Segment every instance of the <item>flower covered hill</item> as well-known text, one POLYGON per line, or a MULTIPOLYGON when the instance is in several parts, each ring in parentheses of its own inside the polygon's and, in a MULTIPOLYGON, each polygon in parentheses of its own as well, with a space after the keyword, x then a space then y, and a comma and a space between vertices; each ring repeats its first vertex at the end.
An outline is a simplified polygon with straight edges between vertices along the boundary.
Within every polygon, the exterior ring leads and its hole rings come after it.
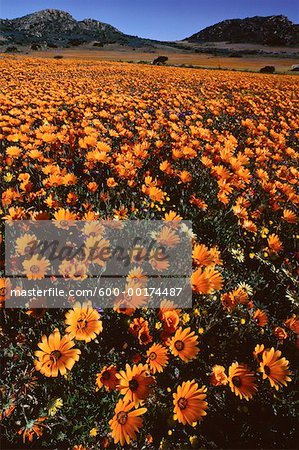
MULTIPOLYGON (((66 448, 77 449, 120 448, 128 444, 136 448, 296 448, 298 336, 299 332, 296 237, 298 216, 298 89, 294 77, 106 63, 3 58, 0 63, 2 71, 0 100, 2 216, 4 220, 35 219, 85 220, 92 222, 86 233, 91 233, 97 219, 163 219, 167 230, 169 220, 191 220, 193 224, 193 274, 191 280, 193 292, 193 309, 180 310, 166 297, 159 309, 121 308, 99 311, 88 305, 70 304, 69 310, 39 309, 18 310, 2 309, 3 356, 1 390, 3 399, 1 415, 5 448, 66 448)), ((47 260, 33 264, 23 267, 28 277, 43 277, 48 264, 47 260)), ((9 283, 1 271, 1 306, 9 302, 9 283)), ((130 275, 144 282, 135 264, 130 275)), ((166 236, 176 246, 175 227, 166 236)), ((26 239, 16 244, 21 252, 26 248, 26 239)))

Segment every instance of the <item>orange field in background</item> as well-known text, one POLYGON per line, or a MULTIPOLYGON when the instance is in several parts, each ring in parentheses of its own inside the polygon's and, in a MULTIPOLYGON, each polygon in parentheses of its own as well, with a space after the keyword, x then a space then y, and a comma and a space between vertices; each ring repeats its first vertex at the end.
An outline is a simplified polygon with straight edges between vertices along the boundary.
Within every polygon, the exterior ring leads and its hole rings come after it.
POLYGON ((240 58, 220 57, 207 54, 187 53, 181 53, 170 50, 166 51, 162 49, 152 53, 142 51, 122 50, 112 50, 92 49, 60 49, 48 51, 40 51, 30 52, 30 57, 45 58, 52 58, 56 55, 61 55, 65 58, 115 61, 133 62, 144 61, 151 62, 160 54, 167 56, 169 59, 167 63, 171 65, 182 64, 198 66, 206 68, 218 68, 240 70, 258 71, 262 67, 266 65, 275 65, 276 71, 284 73, 289 71, 292 65, 299 63, 299 59, 294 57, 290 58, 264 57, 262 56, 248 56, 240 58))
MULTIPOLYGON (((17 55, 0 58, 0 174, 2 191, 0 247, 0 311, 4 359, 0 391, 3 399, 0 416, 5 448, 50 448, 74 450, 119 449, 136 441, 131 448, 153 450, 200 448, 205 449, 296 448, 297 368, 299 341, 298 288, 298 225, 299 145, 298 84, 295 76, 156 66, 90 59, 86 56, 118 58, 115 52, 85 52, 85 58, 76 50, 77 59, 27 58, 17 55), (163 280, 172 262, 170 256, 156 262, 151 251, 146 265, 158 270, 159 288, 149 295, 159 300, 158 309, 147 308, 145 291, 151 279, 139 260, 147 246, 142 239, 129 248, 125 291, 112 295, 110 308, 101 308, 96 297, 68 293, 68 311, 54 308, 49 295, 43 307, 37 306, 35 294, 30 294, 25 309, 8 308, 13 304, 11 281, 4 272, 4 245, 13 249, 12 267, 34 285, 48 277, 49 259, 30 254, 32 244, 40 240, 27 225, 27 220, 53 220, 59 230, 67 228, 70 249, 75 247, 69 221, 86 220, 82 236, 87 257, 60 258, 60 266, 65 282, 87 279, 91 264, 105 266, 100 259, 91 261, 90 251, 97 240, 106 246, 109 238, 97 220, 107 219, 111 229, 122 228, 127 219, 162 220, 161 228, 150 236, 154 242, 179 254, 179 241, 188 236, 192 243, 189 253, 192 272, 186 283, 192 292, 193 308, 183 309, 171 291, 163 288, 163 280), (20 219, 25 234, 17 239, 9 239, 2 226, 20 219), (181 220, 192 221, 192 228, 181 220), (136 295, 128 294, 134 286, 136 295)), ((245 64, 246 60, 206 58, 204 65, 245 64)), ((149 59, 155 55, 134 53, 135 59, 149 59)), ((170 63, 179 62, 180 55, 171 54, 170 63)), ((59 286, 56 276, 47 280, 55 287, 59 286)))

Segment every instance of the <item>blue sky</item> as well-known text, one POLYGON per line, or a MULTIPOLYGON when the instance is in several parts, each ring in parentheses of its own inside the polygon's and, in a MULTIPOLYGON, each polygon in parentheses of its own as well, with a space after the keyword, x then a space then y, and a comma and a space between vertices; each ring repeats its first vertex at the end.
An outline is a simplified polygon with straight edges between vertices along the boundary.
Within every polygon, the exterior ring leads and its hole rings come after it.
POLYGON ((282 14, 286 15, 294 22, 299 23, 299 0, 293 0, 169 0, 46 0, 0 0, 0 18, 14 18, 43 9, 52 8, 68 11, 76 19, 93 18, 111 24, 126 33, 161 40, 174 40, 189 36, 205 27, 229 18, 242 18, 257 15, 267 15, 282 14))

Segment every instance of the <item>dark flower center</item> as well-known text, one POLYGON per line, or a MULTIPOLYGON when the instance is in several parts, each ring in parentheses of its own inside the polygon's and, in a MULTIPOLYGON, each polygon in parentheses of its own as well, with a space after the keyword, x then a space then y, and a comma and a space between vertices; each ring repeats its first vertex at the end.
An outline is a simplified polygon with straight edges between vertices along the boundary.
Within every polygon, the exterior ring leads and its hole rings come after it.
POLYGON ((153 353, 150 353, 149 358, 151 360, 155 360, 157 358, 157 354, 155 352, 151 352, 153 353))
POLYGON ((61 226, 62 227, 66 227, 67 229, 68 225, 68 221, 66 220, 61 220, 59 221, 61 226))
POLYGON ((177 341, 176 341, 174 345, 177 350, 180 351, 184 349, 185 345, 183 341, 179 340, 177 341))
POLYGON ((127 420, 127 413, 123 411, 122 411, 117 414, 117 420, 119 424, 124 425, 126 424, 127 420))
POLYGON ((102 375, 102 379, 105 380, 109 380, 111 376, 110 372, 107 370, 105 370, 102 375))
POLYGON ((38 273, 39 271, 39 267, 37 265, 33 265, 30 267, 30 271, 33 273, 38 273))
POLYGON ((78 320, 77 324, 77 328, 82 330, 83 329, 87 328, 88 324, 88 322, 85 317, 86 316, 82 317, 82 315, 78 320))
POLYGON ((181 410, 187 409, 186 408, 188 404, 188 402, 186 398, 181 397, 178 401, 178 405, 181 410))
POLYGON ((129 386, 129 387, 131 391, 135 391, 137 390, 139 385, 137 380, 136 379, 132 379, 131 381, 130 379, 129 386))
POLYGON ((147 341, 148 337, 146 332, 142 332, 140 335, 140 340, 143 342, 147 341))
POLYGON ((53 362, 55 362, 59 360, 62 355, 62 354, 59 350, 55 350, 51 352, 50 356, 53 362))
POLYGON ((271 370, 268 365, 265 365, 264 367, 264 371, 267 376, 269 376, 271 374, 271 370))
POLYGON ((241 387, 242 383, 241 378, 239 376, 236 376, 232 377, 232 383, 235 385, 233 386, 240 387, 241 387))

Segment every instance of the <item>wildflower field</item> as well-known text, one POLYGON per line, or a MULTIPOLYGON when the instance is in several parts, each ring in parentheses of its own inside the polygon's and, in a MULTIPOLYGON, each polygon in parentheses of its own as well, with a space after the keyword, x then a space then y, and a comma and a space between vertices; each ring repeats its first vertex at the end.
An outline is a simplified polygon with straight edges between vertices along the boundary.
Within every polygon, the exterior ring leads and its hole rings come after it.
MULTIPOLYGON (((298 424, 298 355, 299 343, 297 223, 298 187, 299 89, 296 76, 272 75, 163 67, 106 62, 4 57, 0 62, 2 76, 0 80, 0 156, 2 233, 1 238, 1 336, 2 342, 1 417, 3 448, 51 448, 75 450, 130 447, 140 449, 239 448, 296 448, 296 428, 298 424), (4 274, 4 246, 13 244, 5 241, 4 224, 8 220, 27 220, 88 221, 86 235, 91 237, 98 220, 157 219, 165 222, 164 243, 176 246, 176 228, 166 224, 192 220, 192 230, 185 230, 192 240, 192 274, 193 308, 179 309, 166 294, 159 309, 117 307, 101 310, 72 297, 69 310, 46 308, 8 309, 10 280, 4 274)), ((45 275, 47 261, 35 261, 34 265, 24 264, 25 274, 41 278, 45 275)), ((147 282, 136 262, 132 261, 130 275, 141 283, 147 282)), ((25 236, 17 245, 25 250, 29 238, 25 236)))

